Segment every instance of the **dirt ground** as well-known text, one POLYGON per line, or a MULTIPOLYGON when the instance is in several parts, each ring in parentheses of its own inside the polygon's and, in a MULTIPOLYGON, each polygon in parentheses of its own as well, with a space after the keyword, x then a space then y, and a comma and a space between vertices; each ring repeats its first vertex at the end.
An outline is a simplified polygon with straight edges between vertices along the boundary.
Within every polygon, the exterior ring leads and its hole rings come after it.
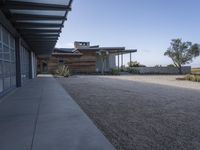
POLYGON ((83 110, 116 148, 118 150, 151 150, 149 149, 158 150, 199 150, 200 146, 200 89, 196 83, 184 82, 183 87, 176 85, 183 81, 179 81, 175 85, 172 80, 173 76, 164 78, 164 75, 160 81, 157 77, 153 78, 155 82, 152 82, 152 77, 146 76, 137 77, 131 76, 127 77, 123 76, 73 76, 69 78, 59 78, 57 79, 80 106, 83 110))

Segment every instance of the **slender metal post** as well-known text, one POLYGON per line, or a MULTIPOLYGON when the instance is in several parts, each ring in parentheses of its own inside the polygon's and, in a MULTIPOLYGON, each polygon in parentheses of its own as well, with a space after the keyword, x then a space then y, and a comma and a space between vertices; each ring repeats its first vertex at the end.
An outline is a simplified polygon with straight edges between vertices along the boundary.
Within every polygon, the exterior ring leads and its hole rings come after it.
POLYGON ((16 85, 17 87, 21 87, 22 86, 21 73, 20 57, 20 51, 21 39, 17 37, 16 39, 15 37, 15 42, 16 56, 16 85))
POLYGON ((123 69, 123 53, 121 53, 121 69, 123 69))
POLYGON ((34 78, 32 76, 33 71, 32 73, 32 53, 33 52, 29 51, 29 79, 30 79, 34 78))
POLYGON ((120 69, 119 62, 119 52, 118 55, 118 71, 120 69))

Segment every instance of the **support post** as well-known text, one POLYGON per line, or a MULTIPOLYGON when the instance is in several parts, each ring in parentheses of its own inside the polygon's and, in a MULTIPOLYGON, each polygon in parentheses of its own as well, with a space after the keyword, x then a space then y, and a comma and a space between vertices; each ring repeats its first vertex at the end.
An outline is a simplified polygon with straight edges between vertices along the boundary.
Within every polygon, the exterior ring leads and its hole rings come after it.
POLYGON ((132 53, 130 51, 130 63, 131 65, 132 57, 132 53))
POLYGON ((33 71, 32 73, 32 53, 33 52, 29 51, 29 79, 30 79, 34 78, 32 76, 33 71))
POLYGON ((119 61, 119 52, 118 55, 118 70, 120 70, 119 61))
POLYGON ((16 56, 16 85, 17 87, 21 87, 22 86, 21 73, 20 57, 20 50, 21 40, 18 36, 16 39, 15 37, 15 42, 16 56))
POLYGON ((123 69, 123 53, 121 53, 121 69, 123 69))

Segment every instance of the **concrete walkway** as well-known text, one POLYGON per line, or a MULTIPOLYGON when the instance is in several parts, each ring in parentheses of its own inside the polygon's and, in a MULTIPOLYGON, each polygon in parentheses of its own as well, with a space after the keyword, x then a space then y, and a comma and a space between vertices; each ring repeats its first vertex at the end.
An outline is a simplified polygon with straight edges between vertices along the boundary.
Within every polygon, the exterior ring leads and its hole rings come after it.
POLYGON ((16 90, 2 99, 0 99, 0 150, 114 150, 114 148, 74 101, 57 82, 53 77, 49 76, 42 76, 38 78, 29 81, 26 85, 21 88, 16 89, 16 90))

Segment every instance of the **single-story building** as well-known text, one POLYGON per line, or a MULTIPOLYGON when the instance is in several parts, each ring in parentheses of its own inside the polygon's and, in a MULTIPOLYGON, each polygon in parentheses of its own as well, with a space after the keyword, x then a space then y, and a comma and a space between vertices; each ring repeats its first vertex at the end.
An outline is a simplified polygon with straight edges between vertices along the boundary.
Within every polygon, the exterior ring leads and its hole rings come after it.
POLYGON ((74 48, 55 48, 50 58, 42 58, 38 60, 38 73, 53 73, 57 70, 59 65, 67 65, 72 73, 90 73, 101 72, 102 70, 107 72, 114 68, 118 68, 122 66, 123 66, 123 54, 130 54, 130 62, 131 60, 131 54, 137 51, 138 50, 126 50, 125 47, 101 47, 98 45, 94 46, 90 46, 90 42, 76 42, 78 41, 74 42, 74 48), (119 58, 121 55, 121 66, 119 66, 119 58), (117 63, 116 62, 116 58, 118 58, 117 63))
POLYGON ((56 1, 40 0, 0 0, 0 98, 4 95, 17 87, 23 86, 27 80, 31 79, 36 77, 37 65, 37 58, 44 57, 49 57, 51 54, 57 41, 63 27, 69 11, 71 11, 72 0, 61 0, 56 1))

